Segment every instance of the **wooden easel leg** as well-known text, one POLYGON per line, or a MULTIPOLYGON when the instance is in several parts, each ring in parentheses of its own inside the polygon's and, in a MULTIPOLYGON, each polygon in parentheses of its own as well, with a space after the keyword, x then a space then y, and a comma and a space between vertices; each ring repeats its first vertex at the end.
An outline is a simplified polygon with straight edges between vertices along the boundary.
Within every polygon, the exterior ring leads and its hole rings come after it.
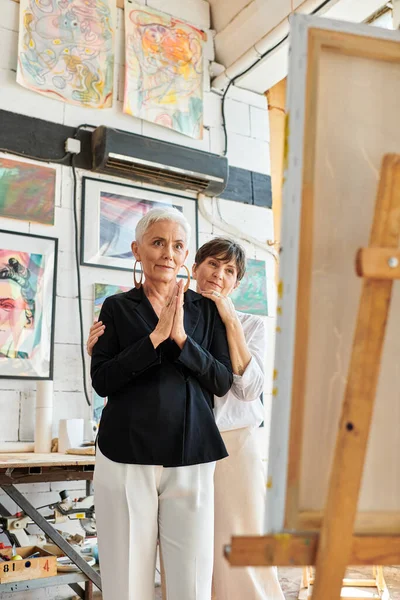
MULTIPOLYGON (((364 279, 346 388, 337 438, 326 506, 321 530, 316 563, 316 574, 313 595, 314 600, 338 600, 350 554, 354 524, 378 380, 381 355, 392 290, 392 280, 364 279)), ((369 246, 398 248, 400 233, 400 155, 386 155, 384 158, 369 246)))

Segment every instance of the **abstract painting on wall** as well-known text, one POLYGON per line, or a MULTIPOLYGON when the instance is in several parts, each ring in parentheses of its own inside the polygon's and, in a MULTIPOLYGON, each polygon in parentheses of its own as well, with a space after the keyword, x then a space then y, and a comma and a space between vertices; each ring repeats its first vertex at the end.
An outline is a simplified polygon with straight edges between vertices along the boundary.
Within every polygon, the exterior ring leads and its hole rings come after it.
MULTIPOLYGON (((127 287, 96 283, 94 286, 94 317, 97 321, 104 301, 109 296, 128 291, 131 288, 127 287)), ((102 411, 108 399, 100 397, 93 389, 93 418, 96 422, 100 421, 102 411)))
POLYGON ((189 253, 187 264, 192 265, 197 247, 197 203, 195 199, 133 186, 108 182, 91 178, 82 177, 82 229, 81 264, 102 267, 132 271, 134 261, 130 245, 135 238, 135 229, 138 222, 150 209, 157 207, 171 206, 181 211, 186 217, 191 225, 193 233, 189 247, 189 253))
POLYGON ((235 306, 236 310, 262 316, 268 315, 267 287, 266 268, 266 264, 264 260, 247 259, 246 272, 237 289, 231 294, 231 298, 235 306))
POLYGON ((54 215, 56 176, 56 169, 10 159, 0 158, 0 217, 4 217, 40 223, 48 225, 54 225, 54 215))
POLYGON ((201 139, 203 135, 203 42, 207 39, 204 32, 169 15, 131 1, 125 0, 126 57, 124 107, 124 112, 134 116, 175 130, 192 138, 201 139))
POLYGON ((0 378, 52 379, 55 306, 55 293, 58 239, 11 232, 0 230, 0 378))
POLYGON ((114 46, 116 15, 116 0, 59 0, 20 0, 19 46, 17 76, 17 82, 27 88, 53 98, 76 105, 94 108, 107 108, 112 106, 114 60, 114 46))

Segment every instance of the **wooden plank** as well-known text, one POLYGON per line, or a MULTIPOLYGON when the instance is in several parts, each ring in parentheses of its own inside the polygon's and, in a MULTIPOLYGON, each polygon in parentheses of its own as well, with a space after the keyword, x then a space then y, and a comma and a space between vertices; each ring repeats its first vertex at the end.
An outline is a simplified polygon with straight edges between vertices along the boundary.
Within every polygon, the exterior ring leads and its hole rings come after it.
MULTIPOLYGON (((381 357, 392 292, 393 281, 366 279, 363 284, 345 394, 330 479, 328 497, 323 520, 316 564, 316 575, 313 594, 316 600, 335 600, 339 597, 345 570, 351 559, 352 536, 371 423, 380 368, 381 357)), ((400 154, 384 156, 369 244, 373 247, 398 247, 400 235, 400 154)))
MULTIPOLYGON (((389 535, 400 534, 400 512, 392 511, 383 512, 375 511, 372 512, 364 511, 357 514, 355 525, 355 531, 360 534, 367 535, 378 535, 376 534, 389 535)), ((299 513, 298 523, 300 531, 319 531, 323 520, 323 511, 305 511, 299 513)))
MULTIPOLYGON (((264 536, 243 536, 233 537, 229 552, 224 553, 232 566, 303 566, 315 565, 319 541, 319 534, 288 534, 287 533, 264 536)), ((349 560, 349 565, 389 565, 400 564, 400 540, 398 536, 353 536, 349 560)))
POLYGON ((381 248, 363 248, 359 250, 356 261, 357 274, 361 277, 367 278, 384 279, 400 279, 400 250, 381 248))
POLYGON ((1 454, 0 452, 0 469, 21 468, 64 466, 95 465, 95 456, 86 456, 70 455, 58 453, 41 454, 39 453, 9 453, 1 454))

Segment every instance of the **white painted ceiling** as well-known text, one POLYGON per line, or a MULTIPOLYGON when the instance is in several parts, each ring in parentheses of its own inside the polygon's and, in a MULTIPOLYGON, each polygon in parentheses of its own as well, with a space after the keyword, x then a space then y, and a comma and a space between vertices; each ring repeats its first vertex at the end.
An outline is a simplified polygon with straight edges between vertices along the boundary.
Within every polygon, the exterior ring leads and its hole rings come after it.
MULTIPOLYGON (((264 54, 280 42, 289 31, 289 16, 294 11, 309 13, 323 5, 319 14, 324 17, 355 22, 363 22, 368 20, 379 11, 390 3, 386 0, 330 0, 326 2, 322 0, 209 0, 212 18, 212 26, 216 33, 215 37, 216 61, 222 65, 222 74, 214 80, 214 88, 222 90, 228 82, 253 64, 264 54)), ((288 42, 286 41, 273 51, 246 75, 236 80, 234 85, 262 94, 270 87, 286 76, 288 56, 288 42)), ((379 19, 376 24, 385 27, 392 27, 390 12, 379 19)))

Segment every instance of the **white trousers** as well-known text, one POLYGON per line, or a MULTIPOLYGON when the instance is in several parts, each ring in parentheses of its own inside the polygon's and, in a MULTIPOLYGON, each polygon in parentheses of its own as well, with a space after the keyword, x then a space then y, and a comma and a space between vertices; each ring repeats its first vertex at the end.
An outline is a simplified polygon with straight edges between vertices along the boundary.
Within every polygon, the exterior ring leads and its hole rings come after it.
POLYGON ((95 473, 94 477, 96 520, 98 533, 99 555, 104 600, 154 600, 154 587, 157 537, 159 537, 165 571, 167 600, 210 600, 213 563, 214 495, 213 479, 215 463, 172 468, 154 466, 116 463, 108 459, 97 449, 95 473))
POLYGON ((215 491, 215 522, 214 579, 213 586, 216 600, 285 600, 279 584, 276 567, 249 567, 245 568, 231 567, 223 555, 223 546, 230 543, 232 535, 263 535, 263 527, 266 493, 265 473, 257 438, 257 429, 244 428, 221 433, 230 457, 217 462, 214 481, 215 491))

